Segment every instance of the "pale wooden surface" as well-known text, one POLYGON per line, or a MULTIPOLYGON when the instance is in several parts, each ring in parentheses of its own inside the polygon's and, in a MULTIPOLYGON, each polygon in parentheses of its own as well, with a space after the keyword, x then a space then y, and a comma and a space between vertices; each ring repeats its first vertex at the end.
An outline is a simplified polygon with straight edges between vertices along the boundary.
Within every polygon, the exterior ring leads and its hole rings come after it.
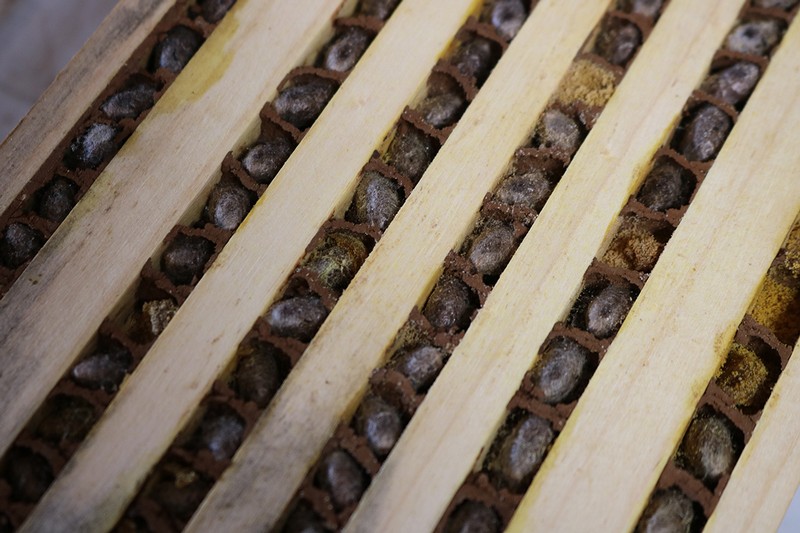
POLYGON ((702 78, 714 52, 733 21, 740 6, 727 0, 699 3, 692 0, 673 0, 634 62, 480 312, 366 494, 348 527, 348 531, 369 531, 375 526, 384 531, 422 531, 434 528, 452 498, 505 417, 505 408, 554 323, 563 317, 579 289, 583 274, 615 221, 620 210, 647 170, 651 158, 676 120, 687 97, 702 78))
MULTIPOLYGON (((273 526, 342 417, 348 416, 364 392, 370 372, 383 361, 387 347, 415 304, 425 297, 436 278, 447 252, 459 243, 472 224, 484 195, 501 176, 515 149, 527 139, 538 116, 585 39, 607 8, 609 0, 544 0, 537 5, 448 140, 359 273, 352 282, 234 460, 234 464, 210 494, 188 527, 191 531, 229 529, 260 531, 273 526)), ((376 519, 367 526, 372 531, 385 531, 383 523, 376 519)), ((397 502, 384 501, 380 505, 393 506, 397 502)))
POLYGON ((800 441, 800 343, 795 348, 788 364, 778 381, 768 401, 751 438, 740 457, 718 504, 704 530, 708 533, 727 533, 777 530, 797 488, 800 477, 800 456, 797 452, 800 441))
POLYGON ((305 59, 315 35, 329 28, 329 20, 337 10, 324 0, 304 0, 304 5, 290 0, 251 0, 236 4, 87 193, 0 303, 0 353, 4 354, 0 379, 0 454, 7 447, 56 382, 61 377, 120 297, 134 282, 142 266, 196 198, 204 198, 204 192, 219 175, 220 164, 226 153, 257 132, 259 111, 288 70, 305 59), (291 21, 292 32, 270 31, 284 25, 291 21))
MULTIPOLYGON (((330 217, 333 207, 351 196, 361 168, 401 114, 403 108, 424 85, 432 67, 476 5, 476 0, 404 0, 242 225, 123 388, 102 419, 25 524, 24 530, 102 530, 114 524, 151 468, 183 426, 224 366, 229 362, 239 342, 275 295, 321 225, 330 217)), ((304 21, 290 22, 307 11, 320 15, 323 10, 303 9, 295 0, 275 4, 282 12, 261 13, 248 33, 271 34, 269 27, 276 21, 301 33, 304 21)), ((287 54, 273 46, 252 45, 262 58, 287 54)), ((242 57, 253 71, 254 57, 242 57)), ((239 82, 228 69, 224 79, 239 82)), ((217 111, 229 113, 228 107, 217 104, 217 111)), ((264 8, 251 0, 245 6, 264 8)), ((240 49, 234 60, 247 55, 240 49)))
POLYGON ((634 527, 666 462, 670 459, 711 377, 719 366, 738 325, 800 209, 800 182, 797 178, 800 156, 797 146, 796 126, 800 121, 800 24, 793 24, 748 103, 683 220, 672 237, 651 276, 512 520, 508 531, 593 529, 607 531, 626 531, 634 527))
POLYGON ((58 76, 53 84, 45 91, 31 110, 0 146, 0 213, 4 212, 70 129, 78 120, 123 64, 170 8, 175 4, 175 0, 121 0, 80 51, 58 76))

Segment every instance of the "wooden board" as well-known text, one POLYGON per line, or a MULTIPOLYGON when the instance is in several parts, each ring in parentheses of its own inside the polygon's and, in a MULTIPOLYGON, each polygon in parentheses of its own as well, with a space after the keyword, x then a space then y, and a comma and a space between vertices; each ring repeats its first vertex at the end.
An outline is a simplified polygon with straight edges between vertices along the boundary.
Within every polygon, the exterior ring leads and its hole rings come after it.
POLYGON ((80 118, 144 39, 174 4, 176 0, 120 0, 98 29, 58 76, 20 123, 0 145, 0 161, 4 161, 0 168, 0 213, 4 212, 72 127, 80 118))
POLYGON ((740 5, 725 1, 696 3, 691 0, 674 0, 652 33, 494 289, 382 469, 370 487, 347 528, 351 531, 386 530, 429 530, 436 525, 452 497, 504 419, 505 408, 553 324, 563 317, 582 283, 582 276, 616 219, 617 214, 648 169, 651 158, 678 117, 687 98, 705 74, 712 55, 735 18, 740 5), (568 254, 562 245, 569 242, 568 254))
POLYGON ((800 25, 793 24, 697 194, 692 205, 665 250, 617 336, 511 522, 509 531, 594 528, 616 531, 630 530, 636 523, 666 462, 672 455, 709 380, 720 365, 738 325, 800 209, 800 183, 795 172, 800 163, 795 126, 800 120, 800 57, 796 52, 800 42, 800 25), (769 143, 769 151, 753 140, 769 143), (754 216, 756 210, 769 216, 754 216))
POLYGON ((800 441, 800 357, 800 343, 794 349, 788 364, 778 381, 750 439, 738 461, 719 502, 703 531, 709 533, 722 532, 726 533, 758 531, 776 531, 781 524, 781 520, 795 493, 800 477, 800 455, 796 452, 800 441))
MULTIPOLYGON (((235 351, 236 346, 279 289, 311 239, 336 206, 351 196, 359 171, 399 117, 405 105, 421 90, 432 67, 476 5, 476 0, 449 0, 433 3, 426 0, 405 0, 398 8, 239 229, 132 376, 126 382, 109 409, 25 524, 25 530, 102 530, 113 525, 148 472, 189 417, 235 351), (71 497, 78 490, 82 498, 78 501, 71 497), (390 64, 393 76, 384 76, 390 64)), ((278 20, 297 30, 303 25, 288 23, 302 11, 295 2, 279 2, 284 12, 262 14, 258 34, 278 20)), ((258 46, 259 50, 277 54, 275 47, 258 46)))
POLYGON ((286 73, 305 59, 322 32, 326 30, 336 9, 322 0, 305 0, 303 5, 289 0, 248 0, 233 8, 160 100, 0 303, 0 350, 3 354, 3 371, 0 375, 0 400, 5 408, 0 415, 0 450, 4 451, 56 382, 61 377, 126 290, 133 284, 140 270, 170 230, 219 177, 220 164, 227 152, 256 137, 259 112, 286 73), (270 31, 270 28, 291 27, 292 31, 270 31), (261 68, 251 68, 256 61, 261 68))
MULTIPOLYGON (((471 227, 484 196, 500 178, 516 148, 528 138, 536 120, 585 39, 608 6, 608 0, 544 0, 538 4, 391 225, 340 300, 237 455, 232 466, 209 495, 189 525, 189 531, 214 530, 222 527, 256 531, 273 526, 339 421, 350 414, 363 394, 370 372, 384 360, 386 349, 414 306, 424 298, 435 281, 447 252, 459 243, 471 227), (505 81, 512 75, 519 90, 511 93, 505 81)), ((383 531, 381 522, 370 523, 372 531, 383 531)))

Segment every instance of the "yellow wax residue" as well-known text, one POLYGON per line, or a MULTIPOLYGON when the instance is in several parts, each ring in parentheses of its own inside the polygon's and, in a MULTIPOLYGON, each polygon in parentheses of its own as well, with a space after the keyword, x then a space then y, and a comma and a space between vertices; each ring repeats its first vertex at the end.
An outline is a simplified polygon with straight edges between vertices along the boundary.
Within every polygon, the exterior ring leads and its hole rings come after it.
POLYGON ((740 406, 748 406, 753 404, 764 385, 768 376, 767 368, 759 356, 752 349, 737 343, 733 343, 724 364, 718 371, 715 377, 718 385, 740 406))
POLYGON ((614 93, 616 82, 614 74, 594 61, 588 60, 580 60, 573 63, 563 79, 554 99, 562 105, 569 105, 579 102, 589 106, 603 107, 614 93))
POLYGON ((751 310, 751 314, 756 321, 773 331, 781 342, 793 345, 800 333, 800 292, 798 288, 780 282, 770 273, 765 280, 763 285, 756 297, 751 310))

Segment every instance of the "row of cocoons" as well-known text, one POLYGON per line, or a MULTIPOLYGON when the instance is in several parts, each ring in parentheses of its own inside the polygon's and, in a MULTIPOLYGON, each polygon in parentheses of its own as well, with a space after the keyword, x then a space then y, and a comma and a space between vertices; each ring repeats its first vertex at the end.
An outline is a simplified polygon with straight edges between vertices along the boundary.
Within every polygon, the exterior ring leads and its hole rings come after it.
MULTIPOLYGON (((390 349, 388 362, 373 373, 368 391, 351 421, 342 423, 323 451, 319 461, 310 471, 284 518, 283 531, 325 531, 343 528, 370 482, 395 444, 495 283, 585 137, 650 28, 650 21, 626 18, 626 13, 612 12, 603 22, 596 38, 589 46, 590 53, 581 55, 574 63, 556 95, 534 128, 532 146, 518 150, 509 173, 494 192, 487 196, 478 221, 458 253, 452 252, 445 262, 444 271, 421 310, 413 312, 390 349)), ((500 525, 457 517, 446 527, 452 531, 496 530, 500 525)), ((660 5, 649 2, 628 4, 628 9, 644 6, 650 17, 657 15, 660 5)))
MULTIPOLYGON (((426 93, 414 107, 406 109, 381 150, 365 165, 343 220, 332 220, 325 225, 309 246, 309 250, 288 281, 282 295, 256 324, 240 346, 234 371, 229 380, 220 382, 203 403, 207 408, 204 415, 198 413, 199 421, 193 437, 176 441, 156 468, 142 492, 126 514, 123 524, 145 522, 169 529, 180 528, 194 511, 246 436, 249 424, 269 402, 371 250, 433 159, 454 126, 503 52, 509 38, 515 35, 528 13, 528 7, 521 2, 500 1, 486 4, 481 11, 481 21, 470 19, 458 33, 455 46, 434 68, 428 81, 426 93), (191 471, 196 481, 187 485, 181 481, 191 471)), ((244 173, 251 174, 250 149, 243 155, 241 162, 244 173)))
MULTIPOLYGON (((640 188, 624 210, 618 229, 600 258, 587 272, 584 286, 565 322, 556 325, 546 341, 534 367, 525 377, 521 387, 508 406, 509 414, 479 468, 469 476, 452 501, 439 527, 448 531, 464 531, 473 526, 488 531, 499 531, 510 518, 616 333, 691 199, 731 130, 737 114, 754 88, 765 65, 765 57, 779 41, 784 23, 784 19, 755 18, 751 12, 745 12, 741 21, 728 36, 711 72, 687 106, 682 120, 668 144, 656 154, 653 167, 640 188), (743 40, 743 34, 758 41, 757 46, 743 40)), ((689 436, 685 457, 696 462, 702 454, 696 445, 705 431, 719 431, 717 425, 704 426, 704 422, 695 425, 689 436)), ((647 515, 640 526, 643 531, 657 531, 664 523, 647 515)))
MULTIPOLYGON (((229 156, 223 164, 223 180, 213 188, 201 216, 193 227, 177 227, 171 232, 157 268, 149 263, 143 270, 133 314, 105 322, 99 332, 100 339, 95 351, 78 362, 53 390, 40 413, 23 432, 7 455, 0 490, 3 514, 0 520, 9 525, 19 525, 48 487, 110 402, 127 374, 131 372, 166 326, 205 270, 291 153, 303 134, 320 113, 341 82, 400 0, 363 0, 356 8, 355 17, 337 20, 337 31, 314 60, 315 67, 302 67, 288 77, 291 84, 283 88, 276 99, 265 108, 263 134, 257 143, 246 150, 240 162, 229 156), (271 145, 265 138, 278 139, 271 145)), ((188 34, 179 25, 177 31, 169 30, 154 50, 151 64, 163 56, 171 59, 182 58, 182 68, 191 56, 186 45, 188 34)), ((127 100, 148 104, 139 113, 154 105, 133 87, 113 94, 101 107, 106 110, 127 100)), ((202 16, 221 16, 233 3, 209 0, 197 6, 202 16)), ((166 67, 160 65, 155 68, 156 74, 166 67)))
MULTIPOLYGON (((302 343, 311 339, 335 300, 361 265, 372 246, 434 156, 443 137, 430 129, 444 131, 453 125, 475 92, 469 89, 484 80, 502 51, 503 40, 514 36, 529 10, 522 2, 497 2, 486 5, 483 16, 495 33, 493 39, 473 30, 447 60, 456 68, 447 81, 432 82, 433 91, 400 123, 383 159, 363 174, 347 218, 355 225, 324 230, 315 249, 302 261, 300 281, 289 282, 288 297, 269 308, 263 337, 296 339, 301 344, 253 342, 243 347, 229 396, 264 407, 302 350, 302 343)), ((283 164, 308 127, 325 106, 341 80, 336 74, 350 70, 370 42, 377 25, 342 25, 315 62, 318 69, 328 72, 304 72, 281 91, 266 115, 273 125, 262 128, 262 137, 235 162, 211 194, 197 229, 211 225, 222 232, 182 231, 175 234, 160 261, 164 279, 149 283, 166 296, 143 301, 134 322, 134 339, 146 345, 161 332, 188 292, 180 289, 193 286, 209 263, 283 164)), ((642 40, 642 29, 627 20, 610 17, 593 51, 606 62, 586 59, 572 70, 575 78, 599 80, 578 113, 563 101, 552 107, 538 124, 536 146, 552 149, 557 159, 568 160, 590 126, 590 109, 612 93, 617 74, 612 65, 626 65, 642 40)), ((484 282, 492 283, 555 183, 545 168, 526 175, 510 176, 495 194, 498 203, 531 209, 499 210, 468 241, 466 256, 484 282)), ((479 280, 467 280, 462 274, 441 280, 422 313, 429 326, 453 333, 466 326, 482 298, 479 280)), ((123 343, 111 341, 72 369, 72 380, 84 386, 114 392, 137 358, 123 343)), ((163 511, 180 522, 189 517, 211 483, 185 465, 163 467, 159 487, 151 493, 167 507, 163 511), (195 495, 191 506, 177 496, 170 511, 170 491, 195 495)), ((220 406, 206 410, 208 422, 200 425, 190 447, 207 449, 216 461, 224 461, 236 451, 248 428, 240 412, 220 406)), ((714 113, 697 113, 689 122, 677 148, 687 159, 704 160, 714 155, 731 125, 714 113)), ((685 167, 665 165, 660 180, 650 179, 649 193, 640 192, 638 200, 659 212, 685 205, 691 193, 685 167)), ((740 105, 759 77, 744 62, 732 64, 709 79, 703 89, 732 106, 740 105)), ((405 376, 417 392, 424 390, 433 378, 425 376, 426 368, 442 368, 450 341, 409 351, 393 368, 405 376)), ((75 398, 60 396, 52 418, 56 420, 83 419, 83 430, 62 432, 60 440, 80 441, 99 415, 75 398)), ((386 18, 398 2, 362 2, 358 8, 377 18, 386 18)), ((656 2, 631 2, 622 7, 639 14, 656 2)), ((364 401, 382 413, 387 402, 376 396, 364 401)), ((637 260, 642 254, 622 248, 620 261, 637 260)), ((28 463, 40 463, 41 456, 27 448, 28 463)), ((38 499, 34 491, 27 493, 30 502, 38 499)), ((21 497, 25 491, 17 491, 12 499, 21 497)), ((728 41, 735 42, 736 29, 728 41)))
POLYGON ((742 451, 754 429, 773 387, 786 365, 800 334, 800 225, 796 224, 772 265, 745 318, 739 327, 731 347, 702 397, 671 462, 667 465, 643 514, 640 524, 668 524, 676 531, 699 529, 713 510, 742 451))
POLYGON ((15 279, 61 223, 153 106, 193 56, 235 2, 235 0, 202 0, 196 3, 180 4, 171 10, 115 76, 111 83, 70 132, 71 138, 62 142, 0 219, 4 228, 0 237, 0 292, 6 292, 15 279))

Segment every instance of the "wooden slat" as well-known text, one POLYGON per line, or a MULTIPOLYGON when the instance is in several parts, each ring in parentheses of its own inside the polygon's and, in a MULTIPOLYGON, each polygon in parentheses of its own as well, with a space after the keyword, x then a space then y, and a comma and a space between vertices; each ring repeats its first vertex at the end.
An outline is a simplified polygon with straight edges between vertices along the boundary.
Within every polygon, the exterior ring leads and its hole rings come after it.
MULTIPOLYGON (((478 0, 404 0, 229 243, 134 373, 125 384, 103 418, 26 523, 26 530, 99 530, 111 526, 132 497, 148 471, 166 449, 234 353, 238 343, 280 288, 319 227, 330 217, 333 207, 350 198, 360 170, 401 114, 404 105, 422 90, 431 69, 476 5, 478 0)), ((283 27, 302 28, 291 20, 305 10, 293 1, 281 4, 288 11, 282 16, 263 17, 259 33, 269 33, 273 19, 283 27)), ((257 49, 262 58, 284 53, 266 45, 257 49)))
POLYGON ((16 128, 9 135, 0 146, 0 199, 0 213, 4 212, 64 137, 115 75, 119 69, 174 4, 176 0, 121 0, 104 20, 98 29, 58 76, 16 128))
MULTIPOLYGON (((538 4, 412 194, 340 300, 237 456, 232 466, 201 507, 187 529, 197 531, 226 529, 259 531, 273 526, 342 417, 348 416, 363 393, 371 370, 381 363, 387 348, 414 305, 424 298, 438 274, 447 252, 461 241, 471 225, 482 200, 505 169, 516 147, 525 142, 536 119, 585 39, 607 8, 609 0, 544 0, 538 4)), ((377 521, 369 525, 370 531, 384 531, 383 524, 377 521)))
POLYGON ((484 305, 370 488, 350 522, 349 531, 392 530, 420 531, 434 528, 454 494, 505 418, 505 408, 554 323, 563 317, 580 287, 582 277, 624 204, 647 169, 652 156, 679 115, 684 102, 702 78, 715 51, 735 17, 741 4, 723 0, 704 2, 673 0, 644 46, 484 305))
POLYGON ((526 495, 510 526, 509 531, 593 529, 624 532, 634 527, 663 468, 672 455, 707 384, 719 366, 738 325, 800 209, 800 180, 796 179, 800 160, 795 126, 800 122, 800 24, 793 24, 748 103, 683 220, 675 232, 628 317, 526 495))
POLYGON ((257 136, 258 113, 290 68, 303 61, 337 10, 324 0, 303 0, 303 5, 290 0, 249 0, 234 7, 183 71, 0 303, 0 352, 3 356, 0 377, 0 454, 5 450, 55 383, 62 376, 124 292, 132 285, 143 265, 171 229, 219 176, 221 162, 228 151, 257 136))
POLYGON ((800 343, 795 348, 788 364, 778 381, 757 424, 755 431, 740 457, 718 504, 704 530, 708 533, 727 533, 761 531, 776 531, 796 491, 800 477, 800 456, 797 452, 800 441, 800 343))

